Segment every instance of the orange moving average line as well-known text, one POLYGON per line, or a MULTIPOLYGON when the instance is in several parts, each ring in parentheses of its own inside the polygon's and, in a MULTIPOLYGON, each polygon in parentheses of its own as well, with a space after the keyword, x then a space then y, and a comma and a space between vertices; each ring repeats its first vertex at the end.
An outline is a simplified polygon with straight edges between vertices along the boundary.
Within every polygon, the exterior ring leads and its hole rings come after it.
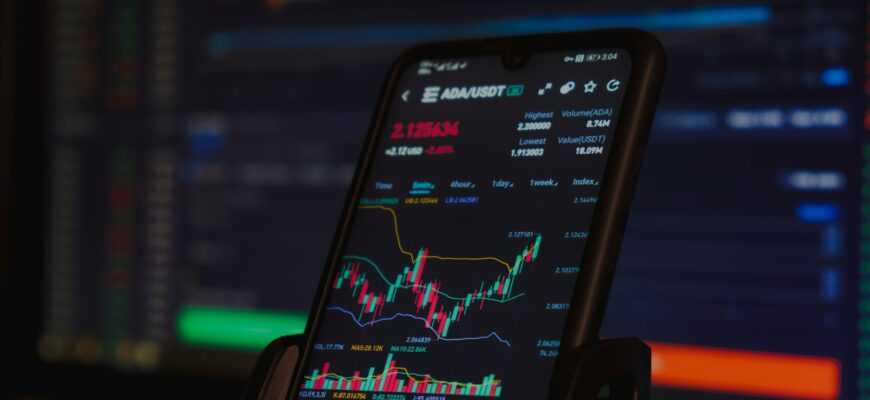
MULTIPOLYGON (((414 253, 407 250, 402 244, 398 221, 398 217, 394 209, 388 207, 377 205, 366 205, 357 207, 361 209, 373 209, 387 211, 391 215, 393 223, 395 237, 397 246, 400 252, 408 256, 412 264, 416 262, 414 253)), ((492 256, 478 257, 453 257, 430 255, 428 255, 424 258, 447 261, 491 261, 501 263, 510 273, 512 270, 512 266, 507 262, 497 257, 492 256)))

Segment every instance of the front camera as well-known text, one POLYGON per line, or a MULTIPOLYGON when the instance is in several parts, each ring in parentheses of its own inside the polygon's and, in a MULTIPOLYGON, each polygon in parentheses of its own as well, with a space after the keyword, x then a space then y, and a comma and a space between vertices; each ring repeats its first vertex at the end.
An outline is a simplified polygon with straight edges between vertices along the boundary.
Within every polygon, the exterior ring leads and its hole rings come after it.
POLYGON ((521 68, 525 65, 529 58, 528 54, 512 51, 508 51, 503 57, 503 64, 506 69, 517 69, 521 68))

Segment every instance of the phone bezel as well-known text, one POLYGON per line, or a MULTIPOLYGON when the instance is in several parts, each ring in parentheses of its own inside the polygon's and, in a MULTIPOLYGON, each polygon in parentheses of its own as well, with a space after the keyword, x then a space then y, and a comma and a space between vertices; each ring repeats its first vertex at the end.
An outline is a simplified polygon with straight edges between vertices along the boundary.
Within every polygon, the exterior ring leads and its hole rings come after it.
MULTIPOLYGON (((635 184, 664 73, 664 49, 655 37, 643 31, 632 29, 608 29, 604 30, 513 37, 463 40, 419 45, 406 50, 394 63, 380 95, 377 109, 370 125, 330 250, 305 330, 305 343, 288 394, 295 398, 301 388, 299 383, 310 357, 319 326, 321 314, 328 300, 328 283, 333 281, 351 227, 357 204, 371 169, 389 108, 395 95, 398 82, 406 68, 424 59, 453 58, 492 55, 502 56, 518 52, 531 55, 541 52, 576 50, 619 49, 627 51, 631 57, 631 71, 616 127, 586 245, 581 263, 582 268, 575 285, 559 350, 561 354, 597 339, 602 322, 625 227, 635 184)), ((556 361, 558 366, 561 356, 556 361)))

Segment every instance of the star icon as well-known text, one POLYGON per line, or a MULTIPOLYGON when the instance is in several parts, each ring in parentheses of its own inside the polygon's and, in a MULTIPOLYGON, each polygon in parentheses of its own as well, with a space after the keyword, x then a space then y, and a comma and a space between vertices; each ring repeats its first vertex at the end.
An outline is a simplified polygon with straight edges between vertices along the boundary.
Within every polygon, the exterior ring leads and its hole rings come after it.
POLYGON ((595 89, 596 89, 597 85, 594 81, 591 80, 584 84, 584 93, 594 93, 595 89))

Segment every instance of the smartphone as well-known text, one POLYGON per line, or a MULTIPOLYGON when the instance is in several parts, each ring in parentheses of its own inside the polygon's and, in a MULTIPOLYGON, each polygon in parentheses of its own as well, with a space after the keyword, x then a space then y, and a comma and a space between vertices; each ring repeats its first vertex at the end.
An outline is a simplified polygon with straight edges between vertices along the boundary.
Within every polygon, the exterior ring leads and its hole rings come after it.
POLYGON ((307 339, 289 397, 295 399, 417 400, 477 397, 522 400, 546 398, 557 354, 597 339, 634 187, 663 72, 664 52, 651 35, 630 29, 591 32, 450 42, 416 47, 402 55, 391 72, 360 161, 306 333, 307 339))

